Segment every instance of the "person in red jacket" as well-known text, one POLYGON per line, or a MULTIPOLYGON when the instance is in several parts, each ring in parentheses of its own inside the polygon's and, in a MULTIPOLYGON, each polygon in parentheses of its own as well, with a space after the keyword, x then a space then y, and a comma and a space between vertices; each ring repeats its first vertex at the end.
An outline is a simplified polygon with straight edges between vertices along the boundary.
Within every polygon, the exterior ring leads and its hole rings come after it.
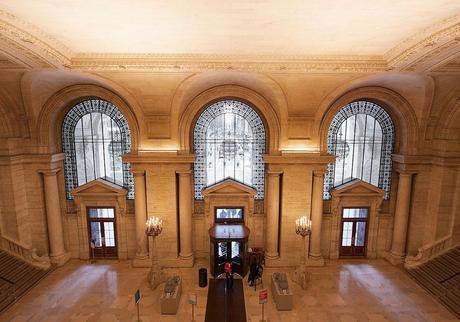
POLYGON ((233 276, 232 265, 230 261, 227 261, 225 264, 226 281, 226 285, 227 289, 232 289, 233 285, 233 276))

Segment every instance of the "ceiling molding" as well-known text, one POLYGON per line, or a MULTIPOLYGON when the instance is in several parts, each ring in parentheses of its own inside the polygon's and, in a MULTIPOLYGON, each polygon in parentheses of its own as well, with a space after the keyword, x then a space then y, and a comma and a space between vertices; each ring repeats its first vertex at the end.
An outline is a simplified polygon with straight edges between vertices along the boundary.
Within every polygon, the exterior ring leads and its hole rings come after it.
POLYGON ((460 73, 460 50, 455 54, 453 55, 433 66, 430 70, 431 72, 436 73, 460 73))
POLYGON ((372 73, 393 70, 422 72, 429 71, 438 66, 460 50, 460 15, 456 15, 438 22, 409 37, 381 56, 375 55, 371 56, 359 55, 354 56, 334 55, 327 56, 315 55, 308 56, 294 55, 251 55, 179 54, 76 53, 62 43, 39 28, 8 12, 0 9, 0 50, 8 53, 29 68, 42 67, 68 68, 93 71, 141 71, 164 72, 196 72, 212 70, 232 70, 254 72, 289 73, 372 73))
POLYGON ((439 61, 456 52, 458 53, 460 49, 460 15, 456 15, 442 20, 409 37, 385 53, 384 57, 387 61, 390 68, 395 70, 423 72, 428 70, 433 66, 439 63, 439 61))
POLYGON ((26 64, 20 59, 4 51, 0 48, 0 68, 1 70, 8 69, 23 69, 27 67, 27 64, 26 64))
POLYGON ((387 70, 387 64, 381 57, 375 56, 293 56, 286 57, 259 56, 230 56, 201 54, 188 55, 162 54, 139 54, 135 55, 123 54, 96 54, 80 54, 71 60, 72 68, 85 70, 100 71, 106 70, 117 71, 131 70, 136 71, 161 71, 176 72, 187 71, 196 72, 212 70, 231 70, 255 72, 273 72, 288 73, 293 72, 370 73, 383 71, 387 70))
POLYGON ((72 51, 60 42, 43 31, 36 26, 28 23, 16 16, 3 10, 0 10, 0 43, 5 44, 34 62, 37 67, 57 67, 68 66, 70 62, 70 58, 74 55, 72 51))

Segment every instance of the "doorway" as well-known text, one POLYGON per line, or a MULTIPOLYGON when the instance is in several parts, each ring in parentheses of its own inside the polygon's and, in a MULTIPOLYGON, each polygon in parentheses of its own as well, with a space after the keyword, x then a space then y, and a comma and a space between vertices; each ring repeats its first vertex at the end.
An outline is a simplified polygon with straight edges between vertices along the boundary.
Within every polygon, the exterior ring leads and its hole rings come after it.
POLYGON ((344 257, 351 256, 366 256, 368 222, 369 208, 342 208, 341 233, 341 239, 339 254, 344 257))
POLYGON ((247 265, 246 261, 247 253, 247 244, 249 233, 249 229, 245 226, 241 224, 232 225, 226 224, 217 224, 209 229, 211 251, 210 254, 210 261, 211 273, 216 278, 225 271, 224 265, 227 261, 231 262, 233 271, 243 277, 247 274, 247 265))
POLYGON ((234 272, 238 273, 239 275, 243 275, 241 267, 242 263, 242 253, 240 250, 243 242, 237 241, 223 241, 218 243, 216 248, 217 252, 216 256, 217 260, 217 275, 224 273, 224 266, 227 261, 232 263, 232 267, 234 272))
POLYGON ((110 208, 94 207, 92 208, 87 208, 90 254, 90 258, 118 258, 117 246, 115 208, 110 208))

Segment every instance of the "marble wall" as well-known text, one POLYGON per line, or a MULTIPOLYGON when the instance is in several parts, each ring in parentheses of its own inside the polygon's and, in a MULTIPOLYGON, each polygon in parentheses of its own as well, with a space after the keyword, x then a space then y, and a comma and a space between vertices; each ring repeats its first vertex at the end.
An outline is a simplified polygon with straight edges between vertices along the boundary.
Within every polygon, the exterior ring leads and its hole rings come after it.
MULTIPOLYGON (((38 170, 55 166, 62 167, 62 161, 52 161, 53 157, 61 152, 60 125, 67 110, 76 102, 84 97, 94 96, 114 102, 127 116, 133 135, 133 155, 137 157, 136 169, 145 171, 146 183, 147 213, 159 216, 164 220, 165 230, 158 239, 158 254, 164 266, 179 266, 183 264, 178 257, 179 244, 178 229, 178 190, 176 172, 191 169, 190 161, 184 162, 182 156, 191 152, 189 127, 203 106, 216 99, 226 97, 240 98, 254 105, 267 123, 270 141, 267 153, 270 157, 304 154, 311 161, 294 162, 276 161, 267 163, 282 173, 279 239, 279 258, 273 261, 272 265, 296 265, 301 261, 302 239, 293 232, 295 219, 312 211, 313 170, 326 165, 314 159, 325 150, 324 143, 326 124, 335 109, 355 99, 372 99, 386 108, 394 119, 396 127, 395 153, 404 157, 400 167, 410 168, 414 173, 411 196, 407 248, 408 254, 415 255, 420 247, 451 234, 455 243, 460 241, 459 181, 460 149, 455 122, 443 119, 443 111, 449 111, 452 120, 460 119, 454 107, 460 94, 456 85, 459 76, 423 75, 408 73, 346 74, 342 73, 310 74, 302 72, 282 73, 257 73, 233 71, 191 72, 118 72, 102 71, 98 74, 55 71, 2 71, 3 78, 0 89, 0 105, 9 115, 0 114, 2 120, 14 121, 9 130, 0 135, 0 230, 2 235, 46 254, 49 250, 43 179, 38 170), (142 153, 158 153, 166 161, 142 161, 142 153)), ((391 247, 398 178, 394 175, 391 200, 376 215, 374 257, 385 257, 391 247)), ((88 242, 80 237, 76 212, 65 199, 63 171, 58 173, 60 201, 66 249, 75 258, 81 257, 81 248, 88 242)), ((209 256, 207 229, 209 225, 202 210, 196 204, 192 214, 192 239, 194 254, 197 258, 209 256)), ((326 259, 337 250, 332 241, 337 229, 333 216, 326 202, 321 231, 321 250, 326 259)), ((135 209, 125 215, 119 233, 125 241, 122 250, 124 258, 133 258, 136 253, 135 228, 135 209)), ((264 246, 266 239, 275 237, 266 235, 266 208, 254 214, 251 224, 252 237, 250 241, 253 246, 264 246)))

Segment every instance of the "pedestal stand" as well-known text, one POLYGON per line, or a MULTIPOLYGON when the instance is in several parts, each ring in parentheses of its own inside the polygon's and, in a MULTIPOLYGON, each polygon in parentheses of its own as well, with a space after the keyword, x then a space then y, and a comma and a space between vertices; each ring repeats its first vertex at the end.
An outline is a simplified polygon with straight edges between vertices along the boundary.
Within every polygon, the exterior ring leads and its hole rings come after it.
POLYGON ((150 217, 146 224, 146 232, 147 236, 152 236, 152 265, 150 271, 148 275, 148 279, 151 289, 155 289, 160 284, 166 281, 166 274, 162 271, 158 261, 156 249, 155 244, 155 240, 157 236, 161 234, 162 230, 162 222, 159 218, 155 217, 150 217))
POLYGON ((296 234, 302 236, 303 242, 303 252, 301 265, 295 269, 293 280, 303 288, 301 289, 306 289, 310 278, 310 274, 306 268, 306 236, 310 234, 311 230, 311 222, 307 217, 302 217, 296 220, 296 234))

